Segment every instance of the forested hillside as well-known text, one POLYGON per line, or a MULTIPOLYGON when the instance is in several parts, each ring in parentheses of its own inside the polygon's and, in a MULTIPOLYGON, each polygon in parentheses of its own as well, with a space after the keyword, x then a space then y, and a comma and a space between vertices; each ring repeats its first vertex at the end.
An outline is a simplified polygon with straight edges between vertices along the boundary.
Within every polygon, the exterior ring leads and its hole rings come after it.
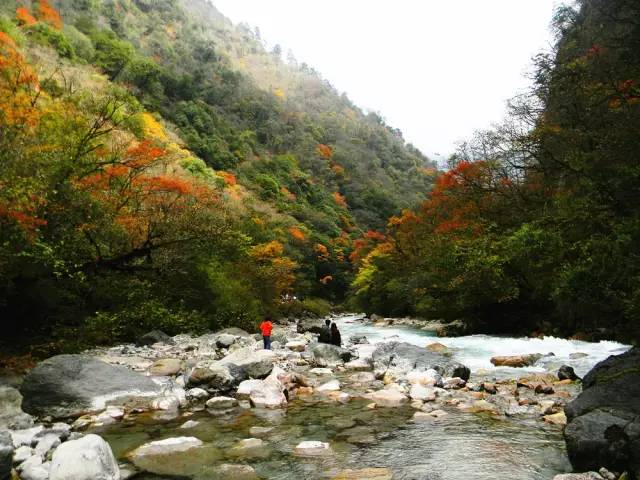
POLYGON ((412 314, 430 318, 463 319, 469 331, 562 334, 636 342, 640 339, 640 82, 640 3, 627 0, 580 0, 575 8, 565 7, 558 9, 554 24, 557 40, 554 52, 537 56, 531 92, 512 101, 510 117, 500 127, 478 134, 451 159, 451 170, 439 177, 433 191, 421 207, 390 218, 390 237, 371 244, 362 252, 359 272, 354 284, 354 296, 366 310, 389 314, 412 314))
POLYGON ((245 26, 234 26, 207 2, 199 0, 7 0, 0 4, 0 311, 6 339, 29 336, 50 340, 52 349, 72 349, 86 342, 113 342, 152 328, 178 331, 253 324, 263 313, 283 314, 327 310, 324 300, 341 301, 352 279, 352 264, 361 246, 381 237, 388 217, 423 200, 433 181, 434 165, 375 114, 365 114, 312 69, 277 49, 266 51, 258 34, 245 26))

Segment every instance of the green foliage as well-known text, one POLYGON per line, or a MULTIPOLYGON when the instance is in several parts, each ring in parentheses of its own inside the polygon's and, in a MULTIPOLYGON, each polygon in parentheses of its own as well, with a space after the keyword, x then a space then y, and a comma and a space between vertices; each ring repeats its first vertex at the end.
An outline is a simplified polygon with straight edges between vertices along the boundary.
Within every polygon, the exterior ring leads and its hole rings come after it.
POLYGON ((36 43, 54 48, 60 56, 72 59, 75 55, 74 49, 64 33, 42 22, 39 22, 29 27, 27 31, 29 35, 36 43))

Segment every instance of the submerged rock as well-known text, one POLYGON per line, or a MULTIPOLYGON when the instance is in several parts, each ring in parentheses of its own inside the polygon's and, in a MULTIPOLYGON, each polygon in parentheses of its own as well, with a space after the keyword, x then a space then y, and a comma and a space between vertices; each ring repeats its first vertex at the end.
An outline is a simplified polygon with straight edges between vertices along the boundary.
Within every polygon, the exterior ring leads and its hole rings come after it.
POLYGON ((372 400, 376 405, 384 407, 398 407, 403 405, 409 402, 408 397, 402 393, 394 389, 385 389, 374 392, 365 395, 365 398, 372 400))
POLYGON ((623 354, 609 357, 595 366, 582 380, 583 392, 565 407, 568 422, 564 432, 569 458, 575 470, 595 470, 603 466, 614 471, 640 471, 640 392, 640 347, 635 347, 623 354))
POLYGON ((59 355, 43 361, 27 374, 21 387, 24 410, 35 415, 50 415, 54 417, 72 417, 103 410, 110 404, 127 404, 140 408, 150 408, 154 398, 161 394, 161 386, 150 379, 125 367, 110 365, 87 355, 59 355))
POLYGON ((212 480, 260 480, 254 469, 250 465, 234 464, 223 464, 213 468, 213 469, 207 472, 206 478, 212 480))
POLYGON ((329 456, 333 455, 333 451, 328 443, 317 441, 304 441, 299 443, 294 450, 294 455, 301 457, 320 457, 329 456))
POLYGON ((159 475, 191 476, 202 470, 204 466, 209 465, 220 458, 220 452, 213 448, 205 446, 202 441, 194 437, 175 437, 147 443, 130 452, 126 457, 138 468, 159 475))
POLYGON ((97 435, 90 434, 78 439, 65 442, 56 449, 52 458, 49 480, 120 480, 120 473, 118 465, 111 449, 107 442, 97 435))

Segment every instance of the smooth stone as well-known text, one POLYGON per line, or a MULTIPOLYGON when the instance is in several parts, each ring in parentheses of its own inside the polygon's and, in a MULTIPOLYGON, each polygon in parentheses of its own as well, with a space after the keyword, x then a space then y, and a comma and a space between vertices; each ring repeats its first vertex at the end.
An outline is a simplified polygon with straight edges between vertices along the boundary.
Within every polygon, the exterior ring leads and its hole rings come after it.
POLYGON ((260 479, 253 468, 249 465, 235 464, 223 464, 215 467, 211 470, 207 472, 206 478, 209 480, 258 480, 260 479))
POLYGON ((374 392, 365 395, 365 398, 372 400, 377 406, 386 407, 398 407, 409 402, 408 397, 402 393, 396 390, 392 389, 385 389, 374 392))
POLYGON ((37 435, 44 431, 44 425, 38 425, 31 428, 19 430, 14 430, 10 432, 10 433, 14 447, 17 448, 23 445, 32 446, 35 442, 37 435))
POLYGON ((375 375, 371 372, 358 372, 360 373, 355 373, 348 377, 351 382, 358 383, 370 383, 375 381, 376 379, 375 375))
POLYGON ((426 349, 432 352, 444 354, 449 352, 449 348, 441 343, 436 342, 426 345, 426 349))
POLYGON ((293 351, 298 352, 303 352, 306 348, 306 343, 302 341, 290 341, 285 344, 286 348, 293 351))
POLYGON ((333 451, 328 443, 319 441, 303 441, 298 444, 295 448, 293 454, 300 457, 320 457, 329 456, 333 455, 333 451))
POLYGON ((201 401, 205 400, 209 397, 209 393, 205 390, 201 388, 195 387, 186 391, 186 395, 189 400, 194 401, 201 401))
POLYGON ((207 408, 220 409, 225 409, 234 407, 238 405, 238 401, 234 398, 230 397, 219 396, 217 397, 213 397, 208 400, 205 404, 207 408))
POLYGON ((183 429, 190 429, 195 427, 199 425, 201 423, 200 422, 193 420, 189 420, 185 422, 178 428, 183 429))
POLYGON ((469 368, 453 360, 449 356, 434 352, 409 343, 392 341, 378 344, 372 354, 375 377, 381 378, 386 373, 399 377, 405 376, 411 371, 425 371, 432 369, 436 371, 441 375, 451 377, 459 377, 466 381, 470 375, 469 368))
POLYGON ((120 473, 118 465, 109 444, 97 435, 89 434, 79 439, 64 442, 53 452, 49 480, 120 480, 120 473))
POLYGON ((436 371, 432 369, 429 369, 425 371, 417 371, 413 370, 408 372, 406 376, 407 380, 412 384, 419 384, 427 386, 442 386, 442 376, 436 371))
POLYGON ((268 435, 268 434, 274 430, 274 427, 266 427, 254 426, 249 429, 249 434, 253 437, 260 437, 268 435))
POLYGON ((346 363, 345 363, 344 367, 348 370, 361 371, 365 371, 372 370, 373 366, 370 359, 358 358, 359 359, 352 360, 346 363))
POLYGON ((19 468, 21 480, 49 480, 50 476, 51 466, 50 462, 43 463, 40 456, 35 456, 21 464, 19 468))
POLYGON ((557 373, 559 380, 567 380, 574 381, 579 379, 579 378, 572 367, 570 366, 565 365, 561 366, 557 373))
POLYGON ((340 383, 338 380, 334 379, 327 382, 323 384, 316 388, 316 391, 321 392, 327 392, 340 390, 340 383))
POLYGON ((317 367, 310 369, 309 372, 310 373, 318 375, 331 375, 333 374, 333 370, 329 368, 317 367))
POLYGON ((414 384, 411 388, 409 395, 411 399, 425 401, 436 401, 436 394, 434 389, 426 387, 420 384, 414 384))
POLYGON ((177 375, 182 369, 183 365, 183 361, 179 359, 173 358, 167 358, 158 360, 149 368, 149 372, 151 375, 164 376, 170 376, 177 375))
POLYGON ((42 457, 46 457, 47 453, 52 450, 59 446, 61 442, 59 435, 52 433, 47 433, 39 439, 34 449, 35 453, 42 457))
POLYGON ((558 412, 558 413, 546 415, 542 419, 547 423, 558 425, 566 425, 567 423, 567 418, 564 412, 558 412))
POLYGON ((32 448, 24 445, 19 447, 14 451, 13 456, 13 465, 17 465, 25 461, 29 458, 35 454, 32 448))
POLYGON ((517 368, 525 367, 534 365, 539 359, 543 357, 543 354, 527 354, 523 355, 499 356, 491 357, 490 362, 495 366, 503 366, 517 368))
POLYGON ((176 476, 180 478, 193 476, 200 472, 207 466, 213 464, 219 460, 221 456, 218 450, 210 446, 204 445, 202 441, 194 437, 175 437, 168 439, 147 443, 127 454, 130 461, 138 468, 157 475, 176 476))
POLYGON ((267 458, 270 454, 270 450, 265 446, 267 445, 262 439, 256 438, 248 438, 240 441, 231 448, 228 452, 228 456, 251 458, 267 458))
POLYGON ((239 399, 248 399, 250 396, 253 389, 262 387, 263 380, 251 379, 253 380, 245 380, 240 383, 236 392, 236 397, 239 399))

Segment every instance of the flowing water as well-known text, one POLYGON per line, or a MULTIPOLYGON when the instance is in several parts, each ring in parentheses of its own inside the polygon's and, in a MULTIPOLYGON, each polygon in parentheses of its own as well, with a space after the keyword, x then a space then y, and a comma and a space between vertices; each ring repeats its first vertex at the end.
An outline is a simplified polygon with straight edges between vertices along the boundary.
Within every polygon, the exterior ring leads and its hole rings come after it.
MULTIPOLYGON (((216 415, 203 411, 176 418, 148 414, 129 419, 100 431, 120 459, 125 459, 126 453, 146 442, 177 436, 194 436, 205 442, 206 447, 195 454, 186 452, 157 466, 156 471, 200 480, 220 478, 215 473, 216 466, 225 463, 244 463, 252 466, 262 479, 328 479, 347 468, 386 467, 393 471, 395 480, 452 480, 463 479, 486 480, 499 478, 505 480, 550 479, 555 474, 570 471, 560 427, 546 424, 537 419, 510 417, 495 418, 488 415, 460 413, 453 408, 450 415, 432 421, 416 423, 410 421, 414 411, 411 407, 367 409, 367 401, 356 399, 345 405, 327 401, 321 397, 312 396, 293 400, 286 410, 271 411, 241 407, 216 415), (330 442, 334 455, 320 459, 306 459, 295 457, 292 452, 297 444, 305 439, 330 442), (244 455, 235 454, 233 447, 238 441, 252 437, 248 430, 255 426, 272 428, 262 436, 267 446, 244 455), (179 428, 187 420, 196 420, 198 425, 189 429, 179 428)), ((522 369, 496 369, 488 361, 491 355, 502 354, 555 352, 551 362, 572 364, 581 375, 603 357, 626 350, 626 346, 612 342, 591 343, 549 338, 538 340, 475 336, 436 339, 454 350, 455 358, 472 368, 472 380, 479 375, 500 377, 522 375, 522 369), (588 354, 579 358, 569 358, 574 353, 588 354)), ((409 327, 376 327, 362 324, 356 317, 342 317, 338 322, 344 339, 354 335, 365 335, 372 343, 396 338, 419 345, 436 341, 431 333, 409 327)), ((540 364, 529 370, 540 371, 555 365, 540 364)), ((348 374, 337 374, 343 380, 348 374)))

